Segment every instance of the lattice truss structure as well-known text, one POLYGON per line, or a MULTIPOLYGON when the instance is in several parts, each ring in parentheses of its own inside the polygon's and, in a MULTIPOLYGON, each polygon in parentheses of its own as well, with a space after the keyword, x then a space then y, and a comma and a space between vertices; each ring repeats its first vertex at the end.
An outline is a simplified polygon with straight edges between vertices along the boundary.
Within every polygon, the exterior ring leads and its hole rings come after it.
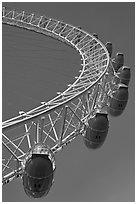
POLYGON ((30 148, 37 143, 40 142, 47 145, 54 153, 60 150, 79 135, 84 135, 85 130, 88 120, 94 116, 97 111, 107 111, 107 107, 109 104, 109 97, 114 89, 113 78, 115 74, 108 52, 106 48, 99 39, 77 27, 71 25, 45 16, 40 16, 33 14, 29 14, 23 11, 20 12, 15 10, 11 10, 4 7, 2 11, 2 19, 3 23, 23 28, 47 35, 66 43, 78 51, 81 56, 82 64, 82 70, 80 70, 80 75, 78 76, 73 84, 69 85, 68 89, 61 93, 58 93, 58 96, 48 102, 42 102, 39 107, 36 108, 27 112, 20 111, 18 116, 3 122, 2 125, 3 134, 2 132, 3 156, 3 184, 7 183, 13 179, 20 176, 22 172, 21 164, 26 154, 30 148))

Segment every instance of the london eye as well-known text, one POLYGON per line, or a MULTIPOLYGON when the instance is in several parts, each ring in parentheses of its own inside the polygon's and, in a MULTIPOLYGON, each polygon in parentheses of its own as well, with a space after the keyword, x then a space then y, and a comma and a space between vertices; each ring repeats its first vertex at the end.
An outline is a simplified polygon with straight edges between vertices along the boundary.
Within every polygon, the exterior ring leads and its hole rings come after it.
POLYGON ((3 175, 2 180, 3 185, 8 185, 8 183, 17 178, 21 177, 25 193, 29 196, 35 198, 39 198, 47 195, 54 181, 54 173, 56 168, 55 159, 55 154, 61 150, 78 137, 82 137, 83 141, 87 148, 92 149, 97 149, 102 147, 109 133, 109 116, 117 117, 122 114, 128 101, 128 89, 130 78, 130 68, 124 65, 124 54, 119 52, 112 59, 112 43, 108 42, 104 45, 100 40, 97 34, 91 34, 85 31, 80 27, 76 27, 70 24, 48 17, 28 13, 24 11, 20 11, 3 7, 2 10, 2 22, 5 24, 25 29, 51 37, 62 42, 76 50, 80 55, 82 69, 79 70, 79 74, 74 83, 68 85, 68 88, 62 92, 58 92, 56 97, 47 102, 42 101, 39 106, 26 112, 22 110, 19 111, 19 115, 2 122, 2 128, 3 162, 2 163, 3 167, 2 171, 3 175))

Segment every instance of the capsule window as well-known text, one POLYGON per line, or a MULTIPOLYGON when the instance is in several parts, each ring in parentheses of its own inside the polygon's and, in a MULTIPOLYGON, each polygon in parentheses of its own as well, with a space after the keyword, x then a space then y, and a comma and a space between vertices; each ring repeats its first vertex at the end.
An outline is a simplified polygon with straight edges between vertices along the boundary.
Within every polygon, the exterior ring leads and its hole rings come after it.
POLYGON ((123 104, 119 104, 119 107, 122 108, 123 104))
POLYGON ((98 135, 97 134, 95 138, 98 139, 102 138, 98 135))

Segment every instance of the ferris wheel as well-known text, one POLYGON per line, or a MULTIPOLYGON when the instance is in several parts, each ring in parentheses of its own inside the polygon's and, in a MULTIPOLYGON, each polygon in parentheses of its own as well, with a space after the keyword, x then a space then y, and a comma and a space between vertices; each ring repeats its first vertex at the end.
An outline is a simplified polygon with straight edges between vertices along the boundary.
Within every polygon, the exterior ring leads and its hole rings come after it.
POLYGON ((28 13, 24 11, 20 11, 3 7, 2 12, 2 23, 22 28, 49 36, 64 43, 78 51, 81 57, 82 64, 82 69, 79 70, 80 74, 73 84, 69 84, 66 90, 62 92, 57 92, 57 96, 48 102, 40 102, 39 106, 29 111, 25 112, 21 110, 18 116, 7 120, 2 123, 2 137, 3 151, 2 172, 3 174, 2 183, 6 184, 19 177, 22 179, 24 190, 27 195, 34 198, 39 198, 47 195, 54 181, 54 174, 56 167, 54 155, 77 137, 83 137, 84 144, 89 148, 96 149, 102 146, 108 133, 109 125, 109 116, 117 116, 121 115, 125 108, 128 100, 128 86, 130 79, 130 68, 125 66, 124 65, 124 57, 123 53, 117 53, 114 59, 111 58, 112 54, 112 43, 108 42, 104 45, 98 38, 98 34, 90 34, 82 29, 81 27, 77 27, 55 19, 28 13))

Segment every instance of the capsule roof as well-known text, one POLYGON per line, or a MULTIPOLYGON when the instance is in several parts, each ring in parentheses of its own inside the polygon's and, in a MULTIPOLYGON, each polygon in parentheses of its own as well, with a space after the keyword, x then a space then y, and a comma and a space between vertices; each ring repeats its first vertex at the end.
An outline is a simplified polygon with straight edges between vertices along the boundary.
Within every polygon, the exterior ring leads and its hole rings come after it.
POLYGON ((108 129, 108 119, 107 114, 97 113, 96 114, 93 118, 89 119, 88 123, 90 128, 92 128, 98 130, 103 130, 103 131, 107 129, 108 129))
POLYGON ((124 86, 120 86, 122 87, 118 87, 120 88, 113 93, 113 98, 118 99, 116 100, 124 101, 128 100, 128 87, 124 86))

